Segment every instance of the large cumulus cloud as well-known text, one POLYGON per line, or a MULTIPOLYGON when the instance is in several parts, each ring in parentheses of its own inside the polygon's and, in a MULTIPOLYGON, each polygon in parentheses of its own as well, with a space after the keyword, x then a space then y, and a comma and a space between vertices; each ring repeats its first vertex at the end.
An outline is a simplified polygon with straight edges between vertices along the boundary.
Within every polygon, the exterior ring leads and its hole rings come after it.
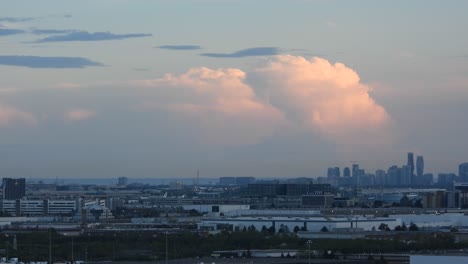
POLYGON ((370 87, 360 82, 360 78, 355 71, 341 63, 332 64, 327 60, 315 57, 309 60, 298 56, 280 55, 269 58, 265 62, 249 72, 245 72, 239 69, 224 69, 194 68, 180 75, 168 74, 162 78, 134 81, 133 85, 150 88, 144 98, 143 109, 162 110, 182 118, 180 122, 189 122, 194 127, 205 127, 197 132, 205 135, 212 140, 228 144, 253 143, 281 129, 291 128, 311 131, 311 136, 319 134, 324 138, 340 144, 388 143, 390 117, 386 110, 370 97, 370 87))
POLYGON ((288 119, 296 123, 318 131, 324 136, 340 143, 366 142, 371 143, 384 142, 388 139, 388 131, 391 118, 384 108, 370 97, 370 87, 360 82, 360 78, 355 71, 341 63, 332 64, 328 61, 322 58, 315 57, 309 60, 302 57, 286 55, 279 55, 268 60, 249 75, 249 81, 262 98, 267 98, 271 104, 285 112, 288 119))
POLYGON ((245 83, 246 73, 238 69, 211 69, 202 67, 191 69, 185 73, 178 75, 168 74, 159 79, 134 81, 131 85, 148 88, 145 101, 141 109, 167 111, 170 115, 174 115, 184 122, 190 125, 186 133, 195 133, 196 138, 218 144, 225 145, 251 144, 272 133, 277 125, 282 122, 283 118, 281 111, 263 102, 256 95, 253 89, 245 83))

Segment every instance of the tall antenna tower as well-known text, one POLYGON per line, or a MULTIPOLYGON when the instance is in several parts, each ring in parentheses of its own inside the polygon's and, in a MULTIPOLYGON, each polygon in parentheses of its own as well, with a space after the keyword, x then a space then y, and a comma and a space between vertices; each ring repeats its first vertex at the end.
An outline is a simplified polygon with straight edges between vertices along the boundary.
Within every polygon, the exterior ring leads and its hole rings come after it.
POLYGON ((197 168, 197 175, 196 184, 198 187, 199 183, 199 171, 197 168))

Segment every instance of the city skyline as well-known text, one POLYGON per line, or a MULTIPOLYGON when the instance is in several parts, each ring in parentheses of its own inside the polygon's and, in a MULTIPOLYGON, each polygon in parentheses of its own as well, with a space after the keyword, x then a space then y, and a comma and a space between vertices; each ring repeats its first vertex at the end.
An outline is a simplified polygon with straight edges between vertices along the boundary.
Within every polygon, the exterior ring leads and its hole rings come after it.
POLYGON ((237 0, 141 1, 109 0, 70 2, 48 1, 5 1, 0 12, 0 174, 6 177, 76 177, 115 178, 121 176, 136 177, 195 177, 198 168, 204 177, 232 176, 277 177, 325 176, 329 167, 351 167, 355 162, 370 171, 408 164, 402 155, 413 152, 411 170, 418 176, 418 167, 433 173, 458 173, 459 165, 468 161, 468 143, 463 132, 468 130, 464 114, 468 109, 467 48, 468 38, 463 30, 468 19, 463 12, 468 6, 464 1, 443 2, 437 1, 350 2, 336 1, 247 1, 237 0))

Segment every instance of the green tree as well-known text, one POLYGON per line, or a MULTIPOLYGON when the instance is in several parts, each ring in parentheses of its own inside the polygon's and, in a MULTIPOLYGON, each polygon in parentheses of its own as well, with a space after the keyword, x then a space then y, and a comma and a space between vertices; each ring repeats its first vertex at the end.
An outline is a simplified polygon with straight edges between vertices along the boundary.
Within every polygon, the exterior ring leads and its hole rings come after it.
POLYGON ((419 231, 419 230, 418 226, 414 223, 411 223, 409 227, 409 231, 419 231))

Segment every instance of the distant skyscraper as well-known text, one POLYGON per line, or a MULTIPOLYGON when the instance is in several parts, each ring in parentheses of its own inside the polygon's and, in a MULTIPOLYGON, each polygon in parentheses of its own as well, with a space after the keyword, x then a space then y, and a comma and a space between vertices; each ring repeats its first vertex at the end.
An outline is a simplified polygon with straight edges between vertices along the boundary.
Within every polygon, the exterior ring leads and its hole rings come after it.
POLYGON ((378 169, 380 170, 377 170, 375 174, 376 176, 375 184, 378 185, 384 185, 386 184, 385 179, 386 174, 384 170, 378 169))
POLYGON ((346 177, 351 177, 350 169, 347 167, 345 167, 343 171, 343 176, 346 177))
POLYGON ((334 178, 340 177, 340 169, 337 167, 331 167, 329 168, 328 168, 327 172, 327 176, 329 179, 334 178))
POLYGON ((340 177, 341 176, 340 169, 339 167, 335 167, 334 170, 334 174, 336 177, 340 177))
POLYGON ((423 156, 417 156, 416 163, 417 182, 419 185, 422 181, 423 176, 424 172, 424 161, 423 156))
POLYGON ((352 177, 357 177, 357 176, 359 172, 359 165, 357 164, 353 164, 352 167, 352 177))
POLYGON ((391 186, 396 186, 401 184, 401 178, 400 174, 401 170, 402 169, 398 168, 395 164, 388 169, 386 176, 387 174, 387 178, 386 183, 391 186))
POLYGON ((126 177, 120 177, 119 176, 117 185, 122 186, 126 186, 128 183, 128 178, 126 177))
POLYGON ((407 157, 407 164, 410 176, 411 182, 410 181, 411 185, 414 181, 413 182, 414 174, 414 157, 412 152, 408 152, 407 157))
POLYGON ((459 165, 459 177, 462 182, 468 182, 468 162, 467 162, 459 165))
POLYGON ((399 185, 401 185, 406 186, 411 185, 412 181, 411 183, 412 178, 411 173, 411 169, 409 166, 405 165, 400 169, 400 181, 399 185))
POLYGON ((25 195, 25 178, 14 179, 12 178, 3 178, 2 184, 3 194, 3 199, 8 200, 15 200, 22 199, 25 195))

